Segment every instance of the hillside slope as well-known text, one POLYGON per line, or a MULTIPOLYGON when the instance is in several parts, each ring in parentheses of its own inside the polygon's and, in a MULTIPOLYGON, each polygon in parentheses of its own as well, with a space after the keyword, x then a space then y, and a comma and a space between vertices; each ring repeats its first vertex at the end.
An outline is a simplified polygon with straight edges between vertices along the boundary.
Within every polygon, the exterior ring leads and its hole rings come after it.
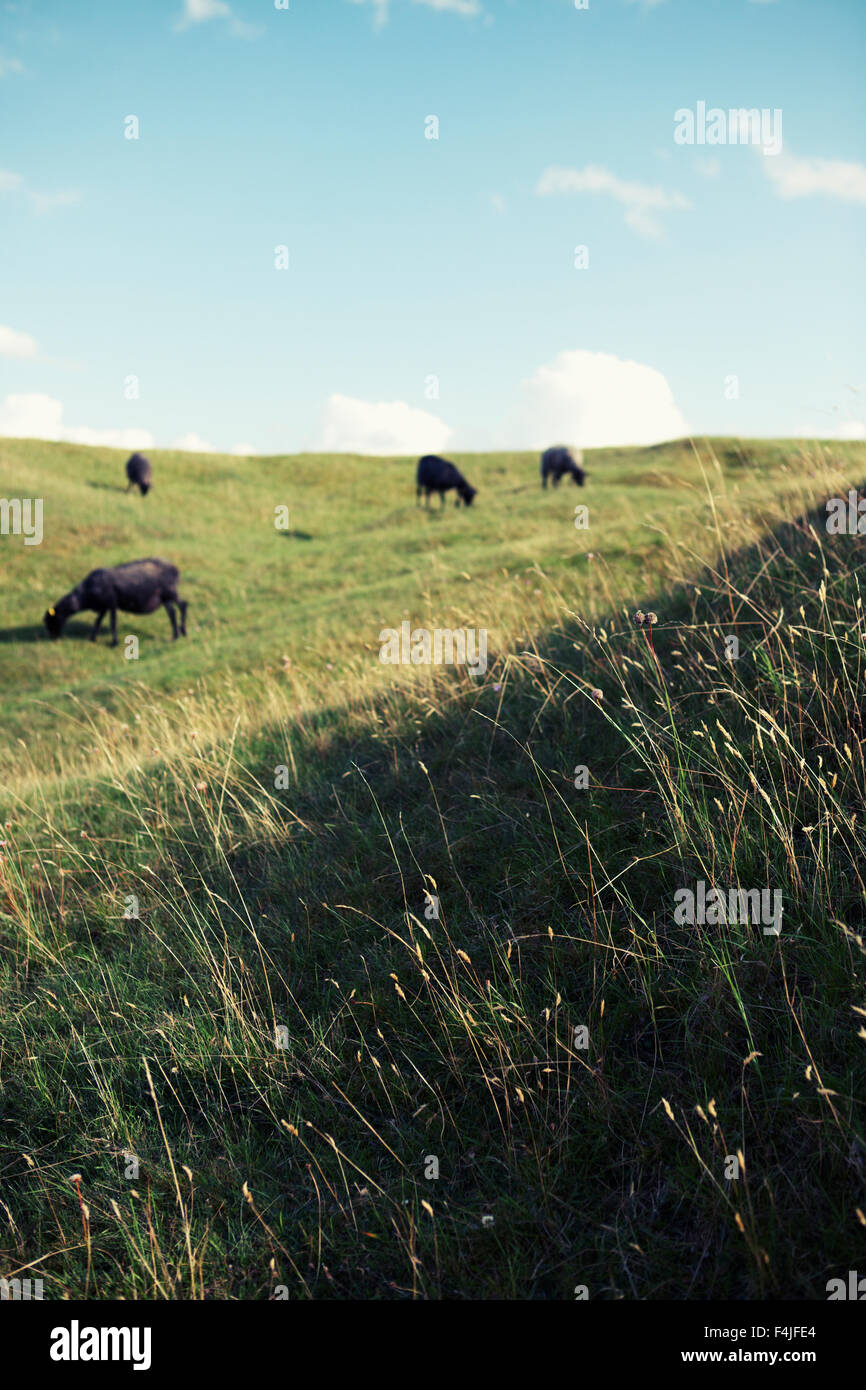
MULTIPOLYGON (((864 1137, 863 624, 859 541, 827 536, 816 501, 866 477, 865 446, 738 445, 718 441, 590 457, 590 487, 543 495, 526 455, 464 460, 480 491, 475 509, 425 518, 404 495, 408 461, 195 459, 144 530, 142 501, 108 493, 87 512, 89 469, 116 480, 118 457, 30 443, 4 443, 24 490, 44 483, 47 534, 38 555, 11 550, 3 588, 6 844, 0 864, 3 1089, 7 1138, 2 1178, 10 1222, 0 1239, 7 1274, 35 1262, 51 1297, 394 1297, 589 1298, 825 1298, 825 1280, 857 1266, 865 1222, 864 1137), (163 615, 143 621, 139 670, 103 645, 35 640, 45 595, 133 547, 180 561, 199 611, 187 644, 171 646, 163 615), (491 625, 491 663, 486 675, 381 666, 377 633, 403 619, 491 625), (782 893, 781 936, 750 922, 677 922, 676 895, 701 883, 782 893), (272 509, 284 499, 308 541, 273 532, 272 509), (590 532, 573 529, 574 503, 590 505, 590 532), (658 613, 652 632, 630 621, 635 607, 658 613), (71 688, 82 746, 69 749, 71 688), (729 635, 740 639, 739 659, 724 660, 729 635)), ((160 456, 169 495, 182 461, 160 456)))
POLYGON ((835 478, 840 485, 864 457, 863 445, 802 446, 788 442, 681 441, 648 449, 590 451, 588 487, 541 491, 535 454, 455 455, 480 492, 471 510, 415 506, 413 460, 310 456, 261 459, 153 452, 156 485, 146 499, 125 492, 124 455, 115 450, 34 441, 0 440, 0 472, 6 497, 42 497, 44 541, 27 547, 19 536, 0 536, 0 697, 4 712, 0 767, 17 784, 30 773, 35 786, 77 769, 93 773, 101 741, 86 736, 92 720, 113 747, 147 759, 157 739, 134 737, 134 712, 154 694, 203 701, 199 724, 226 732, 239 712, 257 724, 264 709, 322 708, 407 676, 378 663, 378 632, 407 618, 429 626, 462 624, 488 629, 491 648, 513 647, 532 633, 542 633, 573 605, 586 612, 604 600, 604 582, 585 556, 599 551, 623 588, 639 594, 678 577, 724 545, 743 545, 766 524, 814 503, 835 478), (174 648, 166 615, 120 619, 119 632, 139 639, 136 661, 108 648, 105 631, 96 646, 83 642, 93 615, 72 619, 62 642, 45 642, 42 613, 91 569, 150 555, 161 556, 179 565, 190 608, 190 639, 174 648), (578 502, 589 507, 589 530, 575 530, 573 511, 578 502), (290 531, 275 529, 275 508, 288 507, 290 531))

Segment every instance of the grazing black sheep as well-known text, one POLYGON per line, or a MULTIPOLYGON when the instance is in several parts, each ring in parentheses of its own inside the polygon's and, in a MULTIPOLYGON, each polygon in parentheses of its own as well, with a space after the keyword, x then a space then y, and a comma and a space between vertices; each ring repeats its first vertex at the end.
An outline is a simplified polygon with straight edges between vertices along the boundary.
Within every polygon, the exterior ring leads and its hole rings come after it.
POLYGON ((186 636, 185 618, 188 604, 178 596, 179 569, 161 559, 148 558, 109 568, 96 569, 44 614, 45 626, 52 637, 59 638, 68 617, 82 610, 96 611, 97 617, 89 638, 94 641, 105 613, 110 611, 112 646, 117 646, 117 611, 142 614, 151 613, 164 603, 170 617, 174 640, 179 636, 174 604, 180 609, 180 634, 186 636))
POLYGON ((577 485, 584 486, 586 474, 582 468, 583 455, 581 450, 574 451, 564 446, 555 446, 545 450, 541 456, 541 468, 542 488, 547 488, 548 477, 552 478, 554 487, 558 486, 563 476, 569 475, 577 485))
POLYGON ((465 505, 470 506, 477 491, 470 485, 453 463, 438 456, 428 455, 420 458, 417 469, 416 488, 416 506, 423 490, 425 494, 425 505, 429 507, 430 493, 439 492, 441 505, 445 505, 445 492, 453 488, 457 490, 456 506, 462 498, 465 505))
POLYGON ((126 464, 126 473, 128 480, 127 492, 133 487, 137 485, 141 491, 142 497, 146 495, 152 485, 152 466, 149 460, 143 455, 135 452, 128 460, 126 464))

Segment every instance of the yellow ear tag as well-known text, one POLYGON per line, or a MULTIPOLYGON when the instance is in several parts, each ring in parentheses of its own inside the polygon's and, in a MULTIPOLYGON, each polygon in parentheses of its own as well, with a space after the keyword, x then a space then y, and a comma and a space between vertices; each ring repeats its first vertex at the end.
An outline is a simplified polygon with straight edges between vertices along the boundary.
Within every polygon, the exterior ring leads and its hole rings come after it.
POLYGON ((50 607, 48 611, 50 617, 55 615, 55 609, 54 607, 50 607))

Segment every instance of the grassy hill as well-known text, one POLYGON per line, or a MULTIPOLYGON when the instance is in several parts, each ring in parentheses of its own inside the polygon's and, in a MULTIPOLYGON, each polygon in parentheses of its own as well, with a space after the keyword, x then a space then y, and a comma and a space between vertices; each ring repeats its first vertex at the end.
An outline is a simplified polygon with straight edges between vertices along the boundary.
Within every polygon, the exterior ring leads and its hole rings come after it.
POLYGON ((148 758, 156 739, 125 729, 149 692, 192 700, 207 728, 229 729, 239 712, 256 727, 265 707, 281 714, 342 704, 360 692, 391 688, 395 676, 377 661, 379 631, 407 617, 420 624, 485 626, 496 649, 508 649, 549 628, 572 605, 601 612, 614 582, 625 596, 646 594, 676 579, 724 545, 741 545, 756 533, 746 518, 755 513, 760 526, 816 499, 830 469, 844 470, 864 452, 859 444, 808 449, 783 442, 752 446, 721 440, 702 446, 686 441, 644 450, 605 450, 589 454, 590 486, 541 491, 534 454, 455 456, 481 493, 471 510, 415 507, 413 461, 312 456, 254 459, 169 453, 154 454, 157 484, 146 500, 126 492, 120 452, 32 441, 0 440, 0 467, 7 496, 44 498, 44 542, 25 547, 20 537, 0 536, 4 572, 0 603, 0 696, 5 716, 0 766, 18 782, 29 768, 37 785, 83 768, 90 774, 107 738, 116 757, 148 758), (175 648, 165 614, 134 621, 121 617, 119 632, 140 638, 137 661, 109 649, 105 631, 95 648, 82 642, 94 615, 73 619, 61 644, 46 643, 41 614, 92 568, 157 554, 178 564, 190 606, 190 641, 175 648), (574 530, 573 507, 582 502, 590 508, 589 531, 574 530), (275 529, 275 507, 288 506, 290 531, 275 529), (604 555, 602 566, 586 562, 593 550, 604 555), (100 731, 95 743, 87 731, 94 720, 100 731))
POLYGON ((822 502, 866 478, 866 445, 690 440, 650 449, 590 452, 587 488, 541 492, 533 455, 456 456, 480 494, 471 510, 415 508, 412 461, 312 457, 251 459, 154 453, 156 489, 145 499, 123 493, 122 454, 32 441, 0 441, 4 494, 44 498, 44 544, 0 537, 0 822, 0 1054, 5 1131, 0 1273, 40 1273, 49 1297, 436 1297, 593 1298, 824 1297, 826 1279, 855 1267, 866 1223, 862 1102, 864 1072, 863 633, 858 539, 825 534, 822 502), (91 568, 156 553, 180 565, 191 636, 173 645, 165 615, 118 620, 141 640, 134 662, 74 619, 59 644, 43 637, 41 613, 91 568), (488 628, 488 671, 382 666, 378 632, 409 618, 414 625, 488 628), (782 935, 749 924, 677 925, 674 894, 697 883, 782 891, 782 935), (659 614, 651 633, 629 619, 637 607, 659 614), (589 506, 589 530, 574 528, 575 504, 589 506), (289 506, 291 531, 274 528, 277 506, 289 506), (724 660, 729 635, 740 638, 739 659, 724 660))

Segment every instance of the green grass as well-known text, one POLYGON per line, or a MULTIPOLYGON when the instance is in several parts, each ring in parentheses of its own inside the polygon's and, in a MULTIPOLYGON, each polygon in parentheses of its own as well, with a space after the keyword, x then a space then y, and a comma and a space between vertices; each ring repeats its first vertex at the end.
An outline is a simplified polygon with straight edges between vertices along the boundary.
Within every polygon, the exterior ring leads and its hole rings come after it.
POLYGON ((866 478, 866 445, 702 440, 588 455, 589 486, 542 493, 530 455, 457 457, 479 494, 473 509, 416 510, 410 460, 154 456, 157 486, 147 500, 122 494, 119 454, 17 440, 0 444, 6 495, 45 498, 44 545, 4 536, 0 660, 3 856, 0 866, 3 1122, 1 1273, 41 1273, 48 1297, 266 1298, 282 1285, 290 1297, 571 1298, 579 1284, 594 1298, 824 1298, 826 1280, 862 1263, 864 1171, 863 627, 858 540, 826 535, 820 503, 866 478), (142 640, 137 663, 74 621, 60 644, 40 636, 41 612, 92 567, 150 554, 176 561, 190 605, 189 640, 172 645, 165 615, 119 621, 142 640), (485 676, 379 664, 378 631, 402 621, 489 628, 491 665, 485 676), (782 890, 786 910, 780 938, 749 925, 676 925, 673 894, 697 881, 782 890), (629 620, 637 606, 659 614, 651 638, 629 620), (293 536, 273 529, 274 506, 290 506, 293 536), (590 507, 589 531, 573 528, 574 504, 590 507), (724 637, 739 635, 740 660, 724 661, 724 637), (740 1153, 741 1178, 725 1179, 726 1158, 740 1153), (588 767, 589 787, 574 787, 575 766, 588 767))
MULTIPOLYGON (((44 498, 44 543, 26 548, 18 537, 0 537, 5 571, 0 603, 0 688, 6 737, 0 751, 0 769, 18 778, 31 760, 36 784, 93 765, 93 742, 68 721, 96 719, 115 745, 136 685, 163 696, 212 693, 203 717, 229 726, 248 707, 257 725, 263 701, 279 700, 289 679, 293 703, 319 710, 362 688, 384 688, 393 678, 376 661, 379 631, 409 617, 420 623, 486 626, 492 646, 503 647, 550 627, 571 603, 604 602, 604 580, 587 567, 586 552, 600 550, 621 584, 643 594, 717 548, 720 536, 707 510, 707 484, 729 503, 720 539, 742 540, 743 512, 782 517, 805 497, 821 456, 782 443, 761 445, 747 467, 741 446, 725 440, 698 456, 689 440, 644 451, 610 450, 589 454, 590 486, 541 491, 535 455, 456 456, 480 491, 472 509, 415 507, 413 461, 315 457, 255 459, 165 453, 155 457, 157 485, 146 500, 124 492, 123 456, 114 451, 28 441, 1 441, 0 468, 8 496, 44 498), (93 615, 72 619, 65 641, 46 644, 41 623, 44 610, 94 567, 157 554, 178 564, 190 606, 190 641, 175 648, 166 615, 120 620, 119 632, 140 638, 137 662, 109 649, 104 631, 96 648, 82 641, 93 615), (575 531, 572 511, 579 502, 590 507, 590 530, 575 531), (274 529, 275 507, 289 506, 291 535, 274 529)), ((841 444, 823 453, 843 468, 863 447, 841 444)), ((133 747, 145 757, 155 741, 143 737, 133 747)))

